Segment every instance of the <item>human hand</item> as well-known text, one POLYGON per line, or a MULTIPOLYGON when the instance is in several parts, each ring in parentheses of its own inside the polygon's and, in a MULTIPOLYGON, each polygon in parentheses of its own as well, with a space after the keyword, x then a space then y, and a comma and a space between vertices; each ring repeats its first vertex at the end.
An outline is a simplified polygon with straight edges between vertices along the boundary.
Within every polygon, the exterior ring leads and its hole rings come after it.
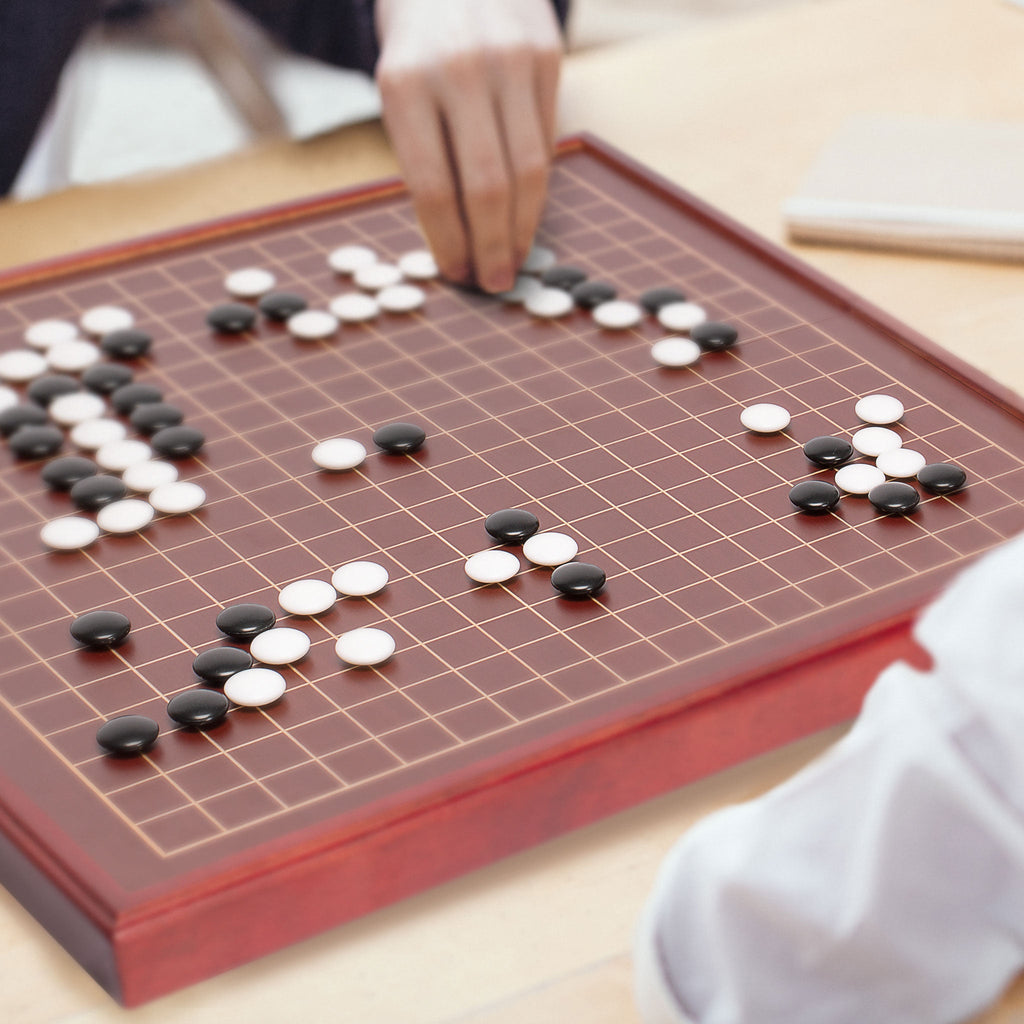
POLYGON ((476 285, 490 293, 512 288, 516 271, 528 252, 542 211, 555 130, 555 107, 562 43, 551 0, 377 0, 377 26, 382 50, 377 69, 385 122, 423 230, 444 276, 457 283, 476 285))

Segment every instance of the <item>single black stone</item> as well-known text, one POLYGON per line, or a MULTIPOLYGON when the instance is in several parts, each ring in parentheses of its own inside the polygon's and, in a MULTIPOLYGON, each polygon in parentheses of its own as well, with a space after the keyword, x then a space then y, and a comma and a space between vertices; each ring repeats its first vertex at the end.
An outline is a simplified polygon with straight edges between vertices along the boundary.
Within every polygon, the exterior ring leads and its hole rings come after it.
POLYGON ((134 378, 134 373, 130 368, 124 365, 108 363, 98 363, 85 370, 82 375, 82 382, 89 390, 102 395, 111 394, 119 388, 132 382, 134 378))
POLYGON ((426 433, 422 428, 414 424, 406 423, 393 423, 378 429, 373 435, 373 441, 381 449, 392 454, 404 454, 415 452, 425 443, 426 433))
POLYGON ((551 582, 554 588, 566 596, 576 598, 583 598, 597 594, 604 587, 606 580, 606 573, 598 567, 587 563, 577 562, 569 562, 555 568, 551 576, 551 582))
POLYGON ((143 754, 154 745, 159 734, 159 725, 149 717, 138 715, 125 715, 108 720, 97 730, 96 739, 100 746, 110 753, 122 756, 133 756, 143 754))
POLYGON ((254 307, 242 303, 230 302, 217 305, 208 311, 206 318, 207 324, 219 333, 234 334, 242 333, 250 329, 255 324, 257 313, 254 307))
POLYGON ((201 449, 205 442, 205 435, 196 428, 185 425, 164 427, 151 436, 151 445, 157 453, 168 458, 183 458, 193 455, 201 449))
POLYGON ((46 458, 55 454, 61 449, 64 441, 64 433, 55 426, 43 425, 22 426, 9 437, 10 450, 20 459, 35 459, 46 458))
POLYGON ((176 694, 167 704, 167 714, 174 721, 183 726, 199 729, 208 729, 220 724, 224 719, 230 706, 230 701, 221 691, 208 689, 193 689, 176 694))
POLYGON ((118 387, 111 395, 111 401, 117 412, 123 415, 130 415, 139 405, 162 402, 163 393, 156 385, 134 382, 118 387))
POLYGON ((952 493, 959 490, 965 486, 967 478, 966 472, 960 467, 949 463, 933 463, 925 466, 918 472, 917 479, 925 489, 931 493, 940 495, 952 493))
POLYGON ((662 306, 672 303, 687 301, 684 293, 676 288, 668 286, 662 286, 645 291, 639 298, 640 303, 649 313, 656 314, 662 306))
POLYGON ((534 514, 526 510, 518 509, 505 509, 490 514, 486 519, 484 525, 488 534, 500 542, 513 545, 521 544, 538 531, 539 527, 539 520, 534 514))
POLYGON ((291 316, 306 309, 308 304, 305 298, 297 294, 284 291, 274 291, 264 295, 259 299, 258 308, 267 318, 276 321, 285 321, 291 316))
POLYGON ((587 279, 587 273, 580 268, 568 265, 556 265, 545 270, 541 275, 541 281, 546 286, 569 291, 587 279))
POLYGON ((42 469, 41 474, 42 479, 51 489, 61 491, 70 491, 75 484, 82 480, 96 475, 99 468, 95 462, 83 456, 65 456, 48 462, 42 469))
POLYGON ((145 355, 150 349, 153 339, 149 333, 138 328, 131 327, 112 331, 103 336, 100 342, 101 350, 107 355, 113 358, 124 359, 133 359, 145 355))
POLYGON ((716 321, 706 321, 691 328, 690 337, 699 344, 703 351, 721 351, 729 348, 735 344, 738 338, 738 330, 730 324, 716 321))
POLYGON ((920 496, 917 490, 912 485, 897 481, 888 481, 872 488, 868 493, 867 497, 874 507, 881 513, 894 516, 907 515, 916 509, 920 501, 920 496))
POLYGON ((615 288, 609 284, 599 281, 583 281, 570 289, 574 301, 579 308, 592 309, 604 302, 615 299, 617 292, 615 288))
POLYGON ((807 480, 797 484, 791 489, 789 497, 792 504, 802 511, 813 514, 822 514, 830 511, 836 507, 840 499, 840 491, 835 485, 823 480, 807 480))
POLYGON ((38 426, 48 424, 49 420, 45 409, 39 404, 33 402, 29 403, 20 403, 0 411, 0 431, 5 437, 9 437, 24 426, 38 426))
POLYGON ((832 468, 840 466, 850 460, 854 454, 853 445, 845 439, 829 436, 821 436, 812 439, 804 444, 803 449, 806 458, 816 465, 825 468, 832 468))
POLYGON ((180 408, 163 402, 149 402, 136 406, 132 411, 129 418, 133 427, 144 434, 152 434, 167 427, 175 426, 183 422, 184 414, 180 408))
POLYGON ((74 620, 70 627, 71 636, 79 643, 89 647, 107 649, 118 645, 126 639, 131 629, 131 623, 127 616, 117 611, 103 609, 85 613, 74 620))
POLYGON ((194 660, 192 666, 194 673, 209 684, 223 686, 227 679, 239 671, 252 667, 253 659, 248 651, 234 647, 219 647, 202 652, 194 660))
POLYGON ((64 374, 50 374, 36 378, 30 382, 26 390, 27 397, 42 406, 47 406, 56 398, 62 395, 74 393, 82 390, 82 384, 74 377, 64 374))
POLYGON ((93 511, 125 497, 127 493, 127 487, 121 478, 106 474, 99 474, 81 479, 72 486, 69 493, 72 501, 78 508, 87 511, 93 511))
POLYGON ((273 627, 276 622, 276 615, 270 608, 257 604, 248 603, 225 607, 217 616, 216 625, 220 631, 235 640, 247 642, 260 633, 273 627))

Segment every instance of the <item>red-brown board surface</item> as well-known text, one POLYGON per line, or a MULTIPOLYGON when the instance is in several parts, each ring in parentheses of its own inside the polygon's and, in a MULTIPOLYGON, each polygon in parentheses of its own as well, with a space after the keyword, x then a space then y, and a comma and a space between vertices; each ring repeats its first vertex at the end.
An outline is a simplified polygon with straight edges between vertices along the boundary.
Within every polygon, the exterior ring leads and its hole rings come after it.
POLYGON ((649 344, 666 333, 651 316, 627 331, 601 330, 584 310, 549 322, 499 300, 429 281, 422 310, 382 316, 322 341, 299 341, 265 318, 241 338, 215 335, 204 322, 230 269, 262 265, 318 308, 352 285, 329 269, 325 255, 340 244, 366 244, 386 260, 423 245, 406 195, 393 183, 12 273, 0 283, 0 353, 20 347, 28 324, 110 303, 127 307, 156 341, 133 366, 137 380, 156 384, 207 437, 203 450, 178 468, 208 493, 202 509, 62 555, 40 543, 43 523, 73 511, 67 495, 46 489, 38 465, 0 449, 0 876, 109 991, 128 1004, 144 1001, 853 714, 878 668, 908 651, 912 612, 966 561, 1024 527, 1024 424, 1014 400, 872 308, 591 139, 576 139, 558 157, 540 242, 633 300, 654 285, 674 285, 741 333, 738 345, 678 371, 655 365, 649 344), (214 623, 222 607, 245 601, 276 606, 280 587, 361 558, 384 563, 391 583, 373 598, 344 598, 321 617, 278 620, 310 635, 310 655, 287 669, 285 698, 267 709, 233 709, 224 724, 205 733, 177 728, 165 715, 168 698, 197 684, 190 666, 197 653, 227 642, 214 623), (905 446, 966 469, 970 485, 955 496, 928 496, 908 518, 880 517, 865 499, 845 496, 834 514, 806 516, 789 504, 789 487, 815 474, 800 446, 818 434, 852 435, 856 399, 875 392, 901 398, 905 446), (484 516, 507 506, 536 511, 544 530, 566 531, 609 578, 602 594, 580 602, 557 595, 544 568, 528 566, 500 587, 471 584, 464 559, 489 545, 484 516), (94 737, 103 720, 130 712, 162 723, 157 746, 138 759, 104 756, 94 737), (69 638, 69 622, 96 607, 123 610, 134 623, 128 642, 112 651, 85 651, 69 638), (337 635, 358 626, 381 626, 397 639, 395 657, 374 669, 346 668, 333 651, 337 635), (312 464, 313 445, 333 436, 358 438, 371 452, 358 470, 327 474, 312 464), (376 427, 403 419, 423 425, 429 440, 415 456, 384 455, 371 444, 376 427), (784 434, 758 437, 740 427, 739 411, 757 401, 784 404, 794 416, 784 434))

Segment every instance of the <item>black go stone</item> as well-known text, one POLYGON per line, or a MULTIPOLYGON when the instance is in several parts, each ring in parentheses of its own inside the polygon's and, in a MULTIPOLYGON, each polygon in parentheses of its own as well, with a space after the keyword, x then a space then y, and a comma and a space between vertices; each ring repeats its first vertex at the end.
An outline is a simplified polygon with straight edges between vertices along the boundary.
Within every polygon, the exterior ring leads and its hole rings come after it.
POLYGON ((131 629, 131 623, 127 616, 119 612, 105 609, 85 613, 74 620, 70 627, 70 635, 79 643, 88 647, 103 649, 108 649, 118 645, 126 639, 131 629))
POLYGON ((691 328, 690 337, 699 344, 702 350, 711 352, 722 351, 731 347, 735 344, 738 338, 738 332, 736 328, 729 324, 717 321, 706 321, 691 328))
POLYGON ((526 510, 518 509, 505 509, 489 514, 484 523, 486 532, 492 537, 504 544, 517 545, 523 543, 537 532, 539 528, 539 519, 532 513, 526 510))
POLYGON ((426 441, 426 432, 418 425, 407 423, 393 423, 377 429, 373 435, 373 441, 382 450, 391 454, 407 454, 417 451, 426 441))
POLYGON ((804 512, 812 514, 823 514, 832 510, 838 505, 840 498, 840 491, 834 484, 821 480, 807 480, 797 484, 791 489, 789 497, 793 505, 804 512))
POLYGON ((208 311, 206 318, 207 324, 217 332, 227 334, 240 334, 252 328, 256 321, 257 313, 254 307, 242 303, 230 302, 217 305, 208 311))
POLYGON ((888 481, 873 488, 869 491, 867 496, 872 505, 880 512, 886 515, 899 516, 910 514, 917 508, 920 502, 920 496, 917 490, 912 485, 897 481, 888 481))
POLYGON ((567 265, 557 265, 546 270, 541 274, 541 281, 546 286, 569 291, 586 280, 588 275, 585 271, 578 267, 567 265))
POLYGON ((96 738, 99 745, 109 753, 121 756, 135 756, 143 754, 155 744, 159 734, 159 725, 153 720, 145 716, 137 715, 125 715, 108 720, 97 731, 96 738))
POLYGON ((276 622, 276 616, 273 610, 265 606, 251 603, 246 603, 227 607, 218 614, 216 620, 217 628, 226 635, 238 641, 247 642, 259 634, 273 627, 276 622))
POLYGON ((131 327, 112 331, 103 336, 100 342, 100 348, 108 356, 119 359, 133 359, 141 357, 147 353, 152 345, 153 339, 149 333, 138 328, 131 327))
POLYGON ((205 445, 205 435, 196 428, 185 425, 164 427, 152 435, 151 442, 153 449, 159 454, 171 459, 184 458, 195 454, 205 445))
POLYGON ((803 449, 806 458, 814 464, 823 468, 834 468, 842 465, 851 459, 854 454, 854 447, 848 440, 830 436, 821 436, 812 439, 805 443, 803 449))
POLYGON ((554 588, 564 595, 573 598, 583 598, 595 595, 601 591, 606 581, 606 573, 598 567, 587 563, 577 562, 570 562, 559 566, 552 572, 551 581, 554 588))
POLYGON ((106 474, 98 474, 80 480, 72 486, 69 493, 72 501, 78 508, 87 511, 94 511, 125 497, 128 490, 126 485, 120 478, 106 474))
POLYGON ((184 421, 184 413, 180 408, 163 402, 149 402, 136 406, 132 411, 129 418, 133 428, 145 434, 152 434, 167 427, 176 426, 184 421))
POLYGON ((163 392, 155 386, 150 384, 133 382, 118 387, 111 394, 111 401, 117 412, 123 415, 130 415, 139 405, 162 402, 163 392))
POLYGON ((966 472, 960 467, 949 463, 933 463, 925 466, 918 472, 917 479, 926 490, 934 494, 941 495, 956 492, 965 486, 967 478, 966 472))
POLYGON ((10 437, 19 429, 26 426, 39 426, 48 424, 49 420, 46 412, 39 403, 20 403, 0 411, 0 432, 5 437, 10 437))
POLYGON ((167 703, 167 714, 172 720, 183 726, 196 729, 208 729, 222 723, 230 707, 230 701, 221 691, 208 689, 193 689, 177 694, 167 703))
POLYGON ((686 295, 678 289, 670 286, 661 286, 645 291, 639 298, 640 304, 650 313, 655 314, 665 305, 672 303, 686 301, 686 295))
POLYGON ((235 673, 253 667, 253 658, 248 651, 234 647, 220 647, 201 652, 193 661, 192 668, 196 675, 209 684, 221 687, 235 673))
POLYGON ((29 460, 47 458, 57 453, 63 445, 64 433, 56 427, 45 425, 22 426, 9 437, 10 450, 19 458, 29 460))
POLYGON ((84 371, 81 378, 83 384, 90 390, 97 394, 108 395, 133 381, 134 377, 133 371, 125 365, 106 363, 98 363, 84 371))
POLYGON ((49 374, 35 379, 30 382, 26 390, 27 397, 42 406, 47 406, 56 398, 62 395, 74 393, 82 390, 82 384, 74 377, 64 374, 49 374))
POLYGON ((306 309, 308 304, 305 298, 295 293, 283 291, 273 291, 264 295, 259 299, 258 308, 268 319, 281 322, 306 309))
POLYGON ((99 468, 95 462, 83 456, 66 456, 48 462, 41 471, 41 477, 49 488, 59 491, 70 491, 75 484, 98 473, 99 468))
POLYGON ((616 298, 617 292, 615 288, 609 284, 599 281, 583 281, 570 289, 571 294, 577 306, 584 309, 592 309, 601 304, 616 298))

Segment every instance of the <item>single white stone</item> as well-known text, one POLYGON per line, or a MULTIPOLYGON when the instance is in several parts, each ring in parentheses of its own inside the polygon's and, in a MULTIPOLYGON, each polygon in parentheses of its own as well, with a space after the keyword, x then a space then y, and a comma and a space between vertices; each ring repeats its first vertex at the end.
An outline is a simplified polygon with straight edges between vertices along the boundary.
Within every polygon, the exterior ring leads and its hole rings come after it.
POLYGON ((148 459, 131 464, 122 471, 122 480, 129 489, 142 493, 149 493, 162 486, 174 483, 178 479, 179 473, 178 468, 172 463, 154 459, 148 459))
POLYGON ((265 664, 278 665, 289 664, 301 660, 308 652, 311 645, 309 637, 301 630, 288 627, 274 627, 258 634, 250 643, 250 652, 254 659, 265 664))
POLYGON ((229 272, 224 280, 224 285, 227 292, 231 295, 238 298, 258 298, 273 289, 276 284, 276 276, 271 272, 261 267, 246 267, 229 272))
POLYGON ((591 312, 594 321, 603 328, 610 329, 625 329, 630 328, 638 324, 644 316, 644 311, 641 306, 636 303, 626 300, 612 300, 601 303, 593 308, 591 312))
POLYGON ((75 392, 58 396, 52 400, 48 407, 48 412, 51 419, 61 426, 70 427, 89 421, 95 421, 107 411, 106 403, 102 397, 92 392, 75 392))
POLYGON ((905 411, 903 403, 898 399, 892 396, 879 394, 862 397, 856 404, 854 413, 863 421, 870 424, 883 425, 895 423, 903 417, 905 411))
POLYGON ((30 349, 16 349, 0 354, 0 380, 12 383, 23 383, 41 375, 47 370, 47 362, 44 356, 37 352, 30 349))
POLYGON ((318 340, 332 336, 337 330, 339 326, 338 318, 328 311, 311 309, 302 311, 291 316, 286 322, 287 329, 295 337, 301 340, 318 340))
POLYGON ((377 262, 377 255, 372 249, 361 245, 346 245, 334 249, 327 257, 328 264, 336 272, 342 274, 351 274, 361 267, 377 262))
POLYGON ((498 549, 491 549, 478 552, 470 557, 465 564, 465 572, 471 580, 484 584, 495 584, 505 582, 514 577, 521 567, 519 559, 513 553, 498 549))
POLYGON ((885 482, 886 477, 883 471, 876 466, 865 463, 852 463, 842 467, 836 471, 834 479, 835 485, 842 490, 855 495, 865 495, 875 486, 885 482))
POLYGON ((541 245, 535 244, 530 249, 520 269, 525 274, 540 274, 555 265, 557 257, 554 251, 541 245))
POLYGON ((314 464, 323 469, 333 471, 345 471, 354 469, 363 463, 367 454, 366 448, 358 441, 348 438, 333 438, 317 443, 312 452, 312 460, 314 464))
POLYGON ((55 519, 45 524, 41 529, 40 536, 43 543, 51 549, 69 551, 83 548, 91 544, 99 537, 100 527, 92 520, 78 516, 67 516, 55 519))
POLYGON ((574 539, 565 534, 558 532, 536 533, 523 544, 523 554, 531 562, 538 565, 554 567, 571 561, 576 555, 578 551, 578 544, 574 539))
POLYGON ((375 297, 362 292, 349 292, 340 295, 331 300, 329 304, 330 313, 343 322, 361 322, 369 320, 379 315, 380 307, 375 297))
POLYGON ((405 277, 415 280, 428 280, 438 277, 439 271, 434 255, 428 250, 412 250, 404 254, 398 259, 398 266, 405 277))
POLYGON ((4 385, 0 385, 0 411, 1 411, 19 404, 20 398, 17 392, 13 389, 4 385))
POLYGON ((300 616, 314 616, 327 611, 336 603, 338 595, 334 587, 328 582, 317 579, 304 579, 286 585, 278 595, 279 604, 284 611, 290 614, 300 616))
POLYGON ((576 305, 570 293, 558 288, 542 287, 527 296, 524 302, 524 308, 532 315, 543 318, 555 318, 564 316, 573 311, 576 305))
POLYGON ((877 457, 885 452, 897 449, 902 446, 902 438, 898 433, 885 427, 878 426, 864 427, 853 434, 851 441, 856 451, 863 455, 870 457, 877 457))
POLYGON ((46 319, 31 324, 24 333, 24 339, 28 345, 37 350, 45 350, 58 343, 78 339, 78 326, 69 321, 60 319, 46 319))
POLYGON ((374 291, 378 291, 386 287, 399 283, 402 279, 402 272, 396 265, 386 262, 376 262, 367 264, 356 269, 353 274, 353 280, 359 287, 374 291))
POLYGON ((124 439, 108 442, 100 446, 96 451, 95 459, 101 467, 113 472, 124 472, 127 468, 135 463, 152 459, 153 451, 149 444, 133 438, 124 439))
POLYGON ((84 312, 79 320, 82 330, 89 334, 98 337, 114 331, 132 327, 135 321, 132 312, 122 307, 114 305, 99 305, 84 312))
POLYGON ((530 297, 545 287, 537 277, 521 273, 516 276, 514 286, 506 291, 498 293, 497 297, 506 303, 514 305, 519 304, 524 304, 530 297))
POLYGON ((385 567, 372 561, 357 561, 343 564, 333 573, 331 583, 338 593, 347 596, 363 597, 373 595, 384 589, 389 579, 389 573, 385 567))
POLYGON ((282 674, 272 669, 257 667, 252 667, 235 673, 229 677, 224 686, 224 694, 235 704, 242 707, 260 707, 270 705, 282 697, 286 688, 286 682, 282 674))
POLYGON ((662 326, 669 330, 685 332, 690 330, 707 319, 707 314, 704 308, 693 302, 683 301, 664 304, 658 311, 657 318, 662 326))
POLYGON ((149 495, 149 501, 158 512, 169 515, 181 515, 193 512, 202 506, 206 499, 206 493, 200 485, 190 481, 173 481, 162 483, 153 488, 149 495))
POLYGON ((98 525, 103 531, 114 534, 127 534, 144 530, 152 521, 156 511, 149 502, 138 498, 125 498, 106 505, 98 510, 96 520, 98 525))
POLYGON ((377 300, 382 310, 392 313, 404 313, 411 312, 422 307, 426 300, 426 294, 422 288, 412 284, 400 283, 382 288, 377 294, 377 300))
POLYGON ((70 441, 81 449, 94 451, 109 443, 124 440, 127 436, 127 427, 120 421, 108 418, 98 418, 77 423, 70 431, 70 441))
POLYGON ((660 340, 654 343, 651 348, 651 355, 657 363, 667 367, 685 367, 695 364, 700 360, 702 353, 701 347, 691 338, 672 336, 660 340))
POLYGON ((395 653, 396 645, 390 634, 377 628, 365 627, 343 633, 338 639, 335 646, 337 656, 343 661, 355 666, 371 666, 385 662, 395 653))
POLYGON ((100 348, 91 342, 81 339, 57 343, 46 350, 46 361, 48 366, 55 371, 69 373, 77 373, 85 370, 99 362, 102 355, 100 348))
POLYGON ((900 447, 880 454, 876 459, 876 465, 886 476, 899 479, 915 477, 919 471, 923 468, 927 461, 924 455, 913 450, 900 447))
POLYGON ((784 408, 778 405, 770 403, 758 403, 745 408, 740 414, 740 422, 749 431, 766 434, 780 432, 786 429, 791 421, 790 413, 784 408))

